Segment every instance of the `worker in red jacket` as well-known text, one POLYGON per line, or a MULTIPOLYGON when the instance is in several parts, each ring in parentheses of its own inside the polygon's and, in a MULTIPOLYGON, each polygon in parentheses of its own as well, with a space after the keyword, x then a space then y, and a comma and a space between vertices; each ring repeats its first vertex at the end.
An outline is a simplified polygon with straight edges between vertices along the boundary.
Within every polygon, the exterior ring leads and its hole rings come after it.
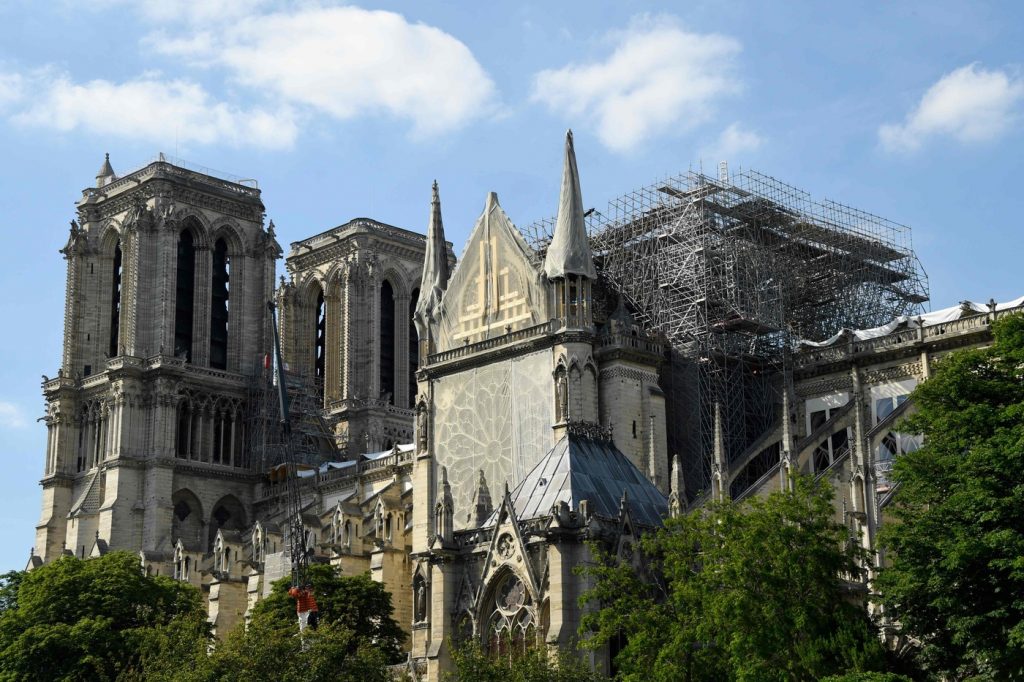
POLYGON ((300 634, 307 626, 312 629, 316 629, 318 624, 318 607, 314 597, 311 585, 307 584, 301 587, 292 586, 287 593, 296 600, 296 608, 298 617, 300 634))

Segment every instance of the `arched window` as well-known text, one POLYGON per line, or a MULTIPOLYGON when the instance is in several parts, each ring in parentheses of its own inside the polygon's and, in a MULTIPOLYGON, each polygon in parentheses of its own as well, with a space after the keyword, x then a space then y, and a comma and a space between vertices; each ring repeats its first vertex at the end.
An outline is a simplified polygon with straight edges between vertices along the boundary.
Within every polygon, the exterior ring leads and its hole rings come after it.
POLYGON ((184 357, 187 361, 191 361, 192 357, 195 269, 195 250, 194 239, 191 231, 186 229, 180 233, 177 248, 177 265, 174 334, 174 354, 179 357, 184 357))
POLYGON ((326 310, 324 294, 322 289, 318 289, 318 293, 314 313, 315 333, 314 356, 314 372, 315 382, 319 393, 323 395, 325 373, 326 341, 326 310))
POLYGON ((525 585, 517 576, 510 572, 500 580, 494 592, 493 609, 487 621, 486 638, 489 654, 499 656, 506 656, 523 653, 537 644, 537 626, 529 595, 525 585))
POLYGON ((112 271, 111 293, 109 355, 113 358, 119 354, 119 326, 121 299, 122 267, 122 253, 120 240, 115 244, 112 271))
POLYGON ((418 343, 418 337, 416 326, 413 322, 418 301, 419 289, 414 289, 410 297, 408 343, 408 365, 409 369, 408 382, 408 408, 413 409, 416 403, 417 387, 416 373, 418 369, 418 358, 419 354, 418 343))
POLYGON ((176 445, 176 454, 178 458, 188 459, 190 455, 191 435, 192 424, 191 423, 191 411, 188 403, 182 402, 179 406, 176 445))
POLYGON ((229 296, 230 258, 225 240, 221 238, 216 241, 213 253, 211 308, 210 346, 210 367, 218 369, 227 369, 227 360, 229 317, 229 296))
POLYGON ((380 363, 380 388, 381 398, 393 404, 395 385, 395 300, 393 287, 386 279, 381 284, 380 297, 380 349, 379 353, 380 363))

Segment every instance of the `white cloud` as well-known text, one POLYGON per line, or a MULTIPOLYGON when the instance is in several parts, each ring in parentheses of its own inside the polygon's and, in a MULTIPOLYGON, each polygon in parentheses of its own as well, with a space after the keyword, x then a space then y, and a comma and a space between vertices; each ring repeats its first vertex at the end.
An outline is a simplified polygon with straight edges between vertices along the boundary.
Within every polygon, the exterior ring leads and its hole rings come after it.
POLYGON ((398 13, 349 7, 305 7, 297 10, 245 16, 212 32, 175 37, 164 32, 152 34, 144 40, 147 47, 167 55, 190 58, 195 64, 224 66, 237 82, 295 105, 307 107, 341 120, 362 116, 384 114, 411 121, 415 133, 421 135, 458 129, 469 121, 494 112, 496 92, 494 84, 468 48, 456 38, 432 26, 409 22, 398 13))
POLYGON ((32 95, 25 96, 21 107, 15 109, 11 120, 21 125, 54 129, 63 132, 82 131, 167 144, 173 142, 209 144, 222 143, 237 146, 249 145, 267 148, 287 148, 293 144, 298 130, 294 117, 287 108, 276 111, 260 109, 244 109, 213 100, 200 85, 183 79, 162 80, 153 74, 119 84, 104 80, 75 83, 65 75, 37 74, 31 78, 31 86, 23 88, 32 95))
POLYGON ((12 73, 0 73, 0 111, 20 100, 23 95, 23 79, 20 74, 12 73))
POLYGON ((568 65, 559 69, 540 71, 535 77, 532 99, 547 105, 551 110, 571 118, 581 119, 593 126, 604 144, 615 151, 627 151, 659 134, 688 130, 709 119, 720 98, 739 92, 741 85, 734 73, 734 60, 742 48, 736 40, 719 34, 699 34, 686 31, 672 18, 662 16, 635 20, 629 29, 608 35, 614 46, 610 55, 602 61, 568 65))
POLYGON ((756 151, 763 144, 763 138, 754 131, 743 128, 738 122, 734 122, 722 131, 713 146, 706 150, 703 155, 715 161, 727 161, 743 153, 756 151))
POLYGON ((162 24, 183 22, 197 24, 222 23, 240 19, 268 5, 268 0, 120 0, 117 4, 129 5, 149 21, 162 24))
POLYGON ((28 426, 28 421, 19 407, 13 403, 4 401, 0 401, 0 427, 11 429, 21 429, 28 426))
POLYGON ((963 143, 981 142, 997 138, 1009 129, 1019 117, 1019 106, 1024 97, 1024 80, 1000 70, 988 71, 973 63, 955 70, 945 75, 927 90, 916 107, 909 113, 902 124, 884 124, 879 129, 879 140, 887 151, 914 151, 930 138, 949 136, 963 143))

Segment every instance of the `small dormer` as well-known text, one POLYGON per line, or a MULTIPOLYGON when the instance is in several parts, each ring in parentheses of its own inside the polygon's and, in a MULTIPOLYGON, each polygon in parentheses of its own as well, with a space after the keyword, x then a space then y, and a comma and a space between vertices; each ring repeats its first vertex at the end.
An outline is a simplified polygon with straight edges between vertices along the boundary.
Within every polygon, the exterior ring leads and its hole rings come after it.
POLYGON ((212 569, 215 574, 222 579, 237 578, 241 576, 242 562, 248 558, 243 553, 244 542, 239 531, 220 529, 215 536, 213 550, 213 564, 212 569))
POLYGON ((173 578, 182 582, 187 582, 199 588, 202 583, 202 552, 196 547, 188 545, 182 538, 178 538, 175 543, 172 556, 173 578))

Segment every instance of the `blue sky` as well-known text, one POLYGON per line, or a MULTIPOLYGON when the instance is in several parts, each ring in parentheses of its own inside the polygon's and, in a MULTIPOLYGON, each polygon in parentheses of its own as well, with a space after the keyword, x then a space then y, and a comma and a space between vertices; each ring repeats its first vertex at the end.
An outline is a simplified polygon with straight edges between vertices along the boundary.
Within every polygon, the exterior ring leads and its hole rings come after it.
POLYGON ((119 174, 143 165, 160 151, 260 183, 267 210, 285 244, 362 215, 424 231, 432 179, 440 182, 445 227, 458 252, 491 189, 516 224, 526 224, 556 211, 563 131, 574 128, 585 204, 603 209, 608 199, 668 174, 701 166, 713 172, 719 162, 760 170, 801 188, 911 226, 916 249, 928 274, 935 308, 964 300, 1008 300, 1022 294, 1021 178, 1024 153, 1024 11, 1019 3, 942 2, 860 3, 781 2, 669 3, 642 2, 398 3, 277 3, 261 0, 50 2, 0 0, 0 111, 1 319, 0 428, 4 473, 0 478, 0 571, 23 567, 34 538, 45 440, 39 375, 57 373, 62 335, 65 268, 59 253, 81 189, 90 185, 106 151, 119 174))

